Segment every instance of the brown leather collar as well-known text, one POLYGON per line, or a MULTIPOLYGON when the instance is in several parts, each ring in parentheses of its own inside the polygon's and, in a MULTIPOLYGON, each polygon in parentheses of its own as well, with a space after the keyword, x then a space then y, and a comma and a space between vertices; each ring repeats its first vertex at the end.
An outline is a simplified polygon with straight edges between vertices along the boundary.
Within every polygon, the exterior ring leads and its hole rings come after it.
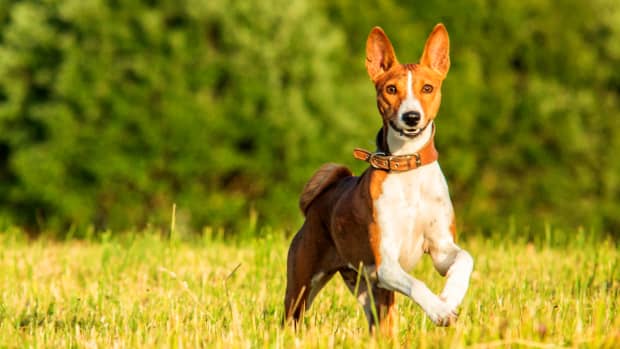
POLYGON ((433 124, 432 134, 430 140, 417 152, 413 154, 403 155, 388 155, 382 152, 372 152, 359 148, 354 149, 353 155, 356 159, 368 162, 373 168, 392 171, 402 172, 412 170, 431 163, 438 159, 438 153, 434 145, 435 128, 433 124))

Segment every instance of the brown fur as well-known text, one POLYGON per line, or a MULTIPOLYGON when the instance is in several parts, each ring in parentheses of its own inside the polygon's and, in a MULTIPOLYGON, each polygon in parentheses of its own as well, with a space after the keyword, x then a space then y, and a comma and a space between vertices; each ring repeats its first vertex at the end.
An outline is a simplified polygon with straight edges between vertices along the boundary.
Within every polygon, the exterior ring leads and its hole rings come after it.
MULTIPOLYGON (((287 284, 285 298, 285 320, 297 323, 318 292, 338 272, 351 291, 355 290, 355 282, 360 275, 351 267, 379 265, 381 261, 380 249, 381 233, 376 217, 374 202, 382 195, 382 184, 389 172, 368 168, 360 177, 354 177, 346 167, 334 164, 324 164, 313 176, 303 189, 299 204, 305 216, 305 222, 293 239, 288 253, 287 268, 287 284)), ((425 84, 432 84, 435 90, 420 97, 420 101, 430 120, 434 118, 438 110, 441 98, 440 87, 449 67, 449 57, 445 55, 448 43, 447 32, 442 25, 437 25, 427 41, 421 63, 403 65, 398 62, 389 39, 380 28, 374 28, 368 36, 366 66, 377 92, 377 105, 383 119, 383 128, 377 136, 377 145, 380 150, 388 152, 385 134, 388 122, 395 117, 400 103, 406 90, 403 78, 409 69, 416 71, 413 89, 421 90, 425 84), (399 93, 389 95, 384 88, 393 83, 399 93)), ((372 294, 381 331, 386 334, 394 334, 395 318, 395 301, 394 292, 379 287, 375 281, 369 288, 361 281, 358 291, 372 294)), ((369 325, 372 332, 375 327, 375 321, 369 316, 369 325)))
POLYGON ((381 29, 377 27, 373 28, 367 40, 366 59, 366 65, 369 76, 375 85, 377 97, 377 106, 383 120, 383 126, 377 138, 378 147, 380 151, 389 153, 385 135, 389 121, 398 117, 397 112, 401 102, 406 97, 406 76, 408 69, 415 72, 413 84, 414 91, 420 91, 426 83, 433 86, 433 93, 425 93, 416 95, 427 115, 427 123, 433 120, 438 112, 441 101, 441 85, 450 67, 449 50, 449 39, 444 25, 438 24, 428 38, 419 64, 400 64, 395 54, 389 39, 381 29), (386 87, 390 85, 394 85, 398 91, 395 95, 387 93, 386 87))
POLYGON ((352 174, 350 170, 344 166, 332 163, 326 163, 320 167, 306 184, 303 189, 300 197, 299 206, 305 217, 308 208, 314 199, 330 186, 337 182, 340 179, 345 177, 352 176, 352 174))
MULTIPOLYGON (((287 285, 285 298, 286 320, 292 319, 296 324, 312 300, 313 296, 337 273, 343 275, 353 273, 357 279, 357 273, 348 266, 373 265, 380 259, 379 250, 380 232, 374 218, 373 201, 381 194, 381 185, 388 172, 370 168, 359 177, 352 176, 342 177, 327 185, 318 185, 324 190, 318 190, 309 204, 306 208, 306 220, 292 241, 288 255, 287 285), (315 281, 316 291, 311 296, 312 278, 322 272, 324 277, 315 281)), ((382 296, 375 299, 375 305, 382 329, 394 321, 390 320, 384 325, 384 317, 393 315, 394 298, 393 292, 377 288, 375 284, 371 291, 382 296)), ((375 327, 374 321, 369 323, 371 330, 375 327)), ((338 173, 345 173, 343 169, 337 169, 338 173)))

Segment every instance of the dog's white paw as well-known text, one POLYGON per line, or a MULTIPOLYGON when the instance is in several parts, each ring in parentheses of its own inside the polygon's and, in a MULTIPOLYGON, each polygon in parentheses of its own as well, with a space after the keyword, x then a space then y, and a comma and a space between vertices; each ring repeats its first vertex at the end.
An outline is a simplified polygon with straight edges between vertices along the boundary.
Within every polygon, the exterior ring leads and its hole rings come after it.
POLYGON ((436 302, 435 302, 425 310, 426 313, 429 317, 436 325, 441 326, 448 326, 454 323, 457 319, 458 315, 456 311, 456 308, 450 305, 443 300, 437 298, 436 302))

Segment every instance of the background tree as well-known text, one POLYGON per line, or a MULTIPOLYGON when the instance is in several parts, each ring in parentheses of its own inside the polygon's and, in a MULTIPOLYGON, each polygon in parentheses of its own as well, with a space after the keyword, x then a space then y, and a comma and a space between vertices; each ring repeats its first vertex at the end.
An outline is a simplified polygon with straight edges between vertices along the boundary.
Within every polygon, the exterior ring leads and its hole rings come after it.
POLYGON ((490 232, 512 220, 531 225, 532 231, 546 223, 567 227, 581 225, 609 232, 620 232, 620 134, 619 116, 620 70, 620 4, 613 0, 563 1, 561 5, 547 1, 454 1, 447 3, 381 1, 380 5, 346 0, 313 2, 308 0, 227 2, 220 0, 149 1, 11 0, 0 4, 0 220, 8 224, 65 232, 69 226, 119 230, 168 224, 172 203, 177 203, 180 226, 191 232, 207 225, 228 227, 230 232, 243 232, 250 217, 258 217, 260 223, 295 229, 301 218, 297 210, 297 196, 305 181, 323 161, 344 162, 359 173, 365 164, 355 162, 349 154, 354 146, 371 147, 379 124, 372 87, 364 70, 364 43, 371 26, 382 25, 392 40, 402 61, 417 61, 427 34, 436 22, 444 21, 451 35, 452 67, 444 86, 437 135, 441 159, 459 215, 461 229, 490 232))

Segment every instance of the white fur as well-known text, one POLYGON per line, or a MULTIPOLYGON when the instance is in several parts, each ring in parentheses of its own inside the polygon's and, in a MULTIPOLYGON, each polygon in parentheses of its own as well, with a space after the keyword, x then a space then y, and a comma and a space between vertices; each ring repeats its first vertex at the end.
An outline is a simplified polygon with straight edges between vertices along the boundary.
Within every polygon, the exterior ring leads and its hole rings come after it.
POLYGON ((423 147, 430 139, 432 135, 432 130, 433 126, 431 121, 425 129, 416 137, 412 139, 405 136, 402 136, 397 132, 390 128, 388 130, 387 140, 389 149, 392 155, 406 155, 415 153, 423 147))
POLYGON ((314 275, 311 279, 309 291, 306 303, 306 309, 308 309, 311 305, 314 299, 327 280, 323 279, 326 277, 326 273, 322 271, 320 271, 314 275))
MULTIPOLYGON (((381 263, 378 269, 379 283, 381 287, 397 291, 410 297, 419 304, 435 323, 445 324, 456 315, 456 308, 461 302, 468 287, 469 279, 473 266, 473 261, 470 255, 461 249, 454 243, 450 229, 453 217, 453 210, 446 182, 438 163, 434 162, 412 171, 389 173, 382 185, 382 195, 374 202, 377 212, 377 218, 381 233, 380 247, 381 263), (447 274, 446 285, 440 297, 436 296, 425 284, 407 273, 416 265, 424 252, 429 252, 436 268, 442 275, 447 274)), ((404 139, 391 129, 388 133, 388 143, 393 154, 410 154, 419 150, 432 136, 432 127, 428 127, 424 132, 412 140, 404 139)))
POLYGON ((402 119, 402 115, 407 112, 414 111, 420 113, 420 120, 419 125, 425 125, 425 114, 421 104, 419 100, 415 96, 413 92, 413 82, 412 71, 408 69, 407 74, 407 92, 405 100, 402 101, 399 107, 398 112, 397 126, 401 129, 409 129, 412 127, 405 124, 402 119))
POLYGON ((321 280, 325 275, 325 273, 321 271, 314 275, 311 280, 311 286, 310 284, 311 289, 315 287, 319 284, 321 280))

